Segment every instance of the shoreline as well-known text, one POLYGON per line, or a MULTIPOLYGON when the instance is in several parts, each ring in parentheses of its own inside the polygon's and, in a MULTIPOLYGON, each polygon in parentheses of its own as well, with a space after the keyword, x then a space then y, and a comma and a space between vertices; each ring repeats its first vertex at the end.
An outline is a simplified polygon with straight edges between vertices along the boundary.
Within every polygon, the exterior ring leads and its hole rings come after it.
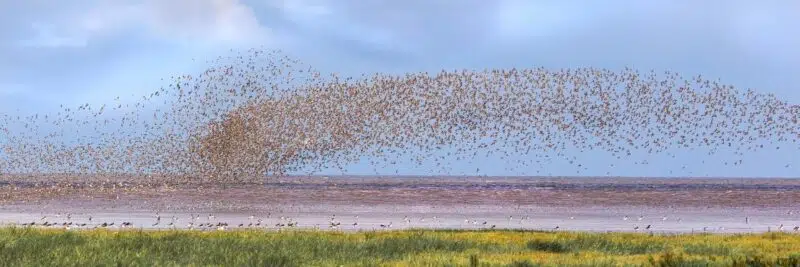
POLYGON ((446 178, 422 179, 386 179, 379 177, 335 178, 267 184, 238 184, 199 186, 191 184, 149 186, 131 183, 115 183, 98 186, 87 181, 83 186, 64 187, 54 186, 23 187, 0 186, 0 223, 26 223, 48 216, 52 221, 57 214, 74 214, 74 223, 86 223, 88 216, 116 223, 128 221, 145 228, 152 226, 158 211, 163 225, 176 216, 180 225, 185 227, 190 214, 214 214, 216 218, 204 223, 226 222, 236 226, 250 223, 249 216, 260 218, 269 226, 282 223, 278 217, 291 218, 303 228, 328 228, 332 215, 336 215, 342 226, 351 226, 358 215, 358 226, 351 229, 380 229, 379 225, 392 223, 394 227, 468 229, 494 227, 550 230, 558 226, 561 230, 634 232, 643 230, 650 224, 653 231, 686 232, 705 228, 707 232, 766 232, 784 225, 785 230, 791 230, 800 223, 800 180, 758 178, 732 184, 723 180, 678 179, 644 180, 634 183, 630 180, 538 179, 477 182, 472 178, 462 180, 446 178))

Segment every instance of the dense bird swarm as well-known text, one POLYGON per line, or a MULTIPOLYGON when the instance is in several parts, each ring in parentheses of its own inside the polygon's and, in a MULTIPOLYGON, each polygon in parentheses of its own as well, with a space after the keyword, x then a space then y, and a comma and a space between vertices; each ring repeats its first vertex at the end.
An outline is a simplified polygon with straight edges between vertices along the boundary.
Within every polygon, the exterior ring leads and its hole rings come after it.
POLYGON ((67 107, 55 114, 20 117, 5 114, 2 119, 4 140, 0 169, 1 173, 48 174, 159 175, 224 182, 242 181, 299 172, 310 173, 356 161, 365 156, 388 165, 399 155, 421 160, 435 151, 448 160, 463 160, 487 153, 528 165, 520 157, 539 161, 538 155, 555 153, 561 156, 567 147, 583 150, 605 150, 617 157, 630 156, 632 150, 667 154, 671 148, 708 148, 711 154, 718 148, 732 149, 739 155, 755 149, 796 149, 800 135, 800 106, 788 104, 772 95, 740 90, 700 77, 684 78, 674 73, 642 73, 629 69, 618 71, 588 68, 553 70, 541 68, 444 71, 437 73, 379 74, 350 78, 322 74, 276 52, 250 50, 232 57, 219 58, 212 67, 198 76, 186 75, 172 78, 169 85, 134 103, 114 102, 97 107, 86 104, 75 108, 67 107), (789 142, 795 147, 782 148, 773 144, 789 142))

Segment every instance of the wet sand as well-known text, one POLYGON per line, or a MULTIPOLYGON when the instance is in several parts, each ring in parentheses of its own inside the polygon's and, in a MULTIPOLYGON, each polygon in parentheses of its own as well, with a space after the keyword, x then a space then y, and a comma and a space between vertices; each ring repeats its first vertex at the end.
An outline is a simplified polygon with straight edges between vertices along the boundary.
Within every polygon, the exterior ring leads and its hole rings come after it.
MULTIPOLYGON (((596 231, 704 232, 761 232, 781 230, 791 232, 800 222, 800 179, 785 179, 593 178, 480 177, 292 177, 270 183, 223 185, 205 183, 171 184, 166 181, 143 183, 130 178, 124 182, 83 177, 55 182, 5 177, 2 182, 2 206, 0 210, 0 223, 57 222, 89 223, 85 228, 104 222, 115 222, 114 229, 123 221, 133 222, 135 228, 160 229, 173 228, 188 229, 190 214, 200 215, 191 227, 196 229, 199 224, 227 222, 231 231, 262 219, 261 229, 278 230, 281 223, 298 222, 297 228, 352 230, 423 228, 473 229, 496 228, 596 231), (157 211, 162 220, 155 226, 157 211), (338 227, 330 227, 332 220, 339 223, 338 227), (168 227, 174 215, 178 220, 168 227)), ((217 230, 216 226, 202 228, 217 230)))

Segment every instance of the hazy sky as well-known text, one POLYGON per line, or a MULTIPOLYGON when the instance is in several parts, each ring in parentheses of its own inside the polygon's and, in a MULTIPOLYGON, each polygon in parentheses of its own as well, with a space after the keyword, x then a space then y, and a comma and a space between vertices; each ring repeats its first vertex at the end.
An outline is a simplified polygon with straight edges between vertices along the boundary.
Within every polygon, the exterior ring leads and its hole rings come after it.
MULTIPOLYGON (((774 94, 794 104, 800 104, 799 74, 800 64, 800 1, 688 0, 657 1, 611 0, 602 1, 466 0, 254 0, 250 1, 220 0, 66 1, 29 0, 0 2, 0 113, 18 109, 30 112, 51 110, 60 104, 105 103, 118 96, 134 99, 163 85, 159 80, 175 74, 194 73, 205 68, 203 61, 213 59, 229 50, 260 46, 280 49, 321 70, 353 75, 365 72, 435 71, 444 68, 529 67, 543 66, 551 68, 592 66, 619 69, 628 66, 640 69, 673 70, 689 76, 699 74, 737 86, 774 94)), ((773 176, 800 176, 800 166, 784 166, 792 162, 800 165, 797 146, 793 148, 747 155, 744 167, 732 168, 722 166, 722 159, 713 159, 717 164, 700 164, 705 158, 701 152, 684 152, 680 162, 652 157, 646 166, 620 160, 612 168, 604 153, 574 154, 589 162, 590 171, 580 174, 653 175, 773 176)), ((520 174, 503 170, 507 165, 490 157, 475 165, 464 162, 454 163, 455 173, 473 173, 478 166, 484 174, 520 174)), ((540 170, 539 174, 573 175, 577 172, 570 165, 556 161, 540 170)), ((355 173, 371 173, 372 168, 356 164, 349 169, 355 173)), ((420 173, 424 171, 409 164, 399 167, 401 172, 420 173)), ((536 175, 533 168, 522 173, 536 175)))

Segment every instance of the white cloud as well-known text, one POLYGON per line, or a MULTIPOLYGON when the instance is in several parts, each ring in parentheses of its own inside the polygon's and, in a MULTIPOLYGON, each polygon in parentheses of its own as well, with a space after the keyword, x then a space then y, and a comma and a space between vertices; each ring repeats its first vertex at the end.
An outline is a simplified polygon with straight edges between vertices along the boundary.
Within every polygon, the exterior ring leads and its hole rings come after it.
POLYGON ((85 38, 71 36, 73 37, 63 36, 57 36, 53 29, 55 26, 51 24, 44 24, 36 23, 31 26, 36 32, 37 36, 31 39, 24 40, 18 43, 21 45, 28 47, 81 47, 86 46, 87 42, 85 38))
MULTIPOLYGON (((419 5, 415 2, 381 1, 359 1, 301 0, 272 0, 267 2, 271 7, 279 10, 283 18, 291 22, 294 26, 314 35, 350 42, 356 42, 373 49, 406 53, 417 48, 414 43, 409 41, 408 30, 403 26, 419 24, 422 20, 420 16, 409 16, 408 9, 420 11, 427 8, 427 5, 419 5)), ((427 29, 415 29, 412 31, 424 31, 427 29)), ((430 28, 435 25, 425 25, 430 28)))
POLYGON ((207 39, 229 43, 246 43, 263 41, 268 33, 267 29, 262 26, 251 8, 237 0, 205 0, 201 1, 191 0, 177 0, 173 1, 151 0, 147 4, 149 11, 149 21, 152 28, 167 36, 178 36, 190 39, 207 39))
POLYGON ((283 1, 270 2, 271 6, 281 9, 286 13, 291 15, 292 18, 297 19, 310 19, 319 16, 330 15, 332 11, 327 2, 320 1, 298 0, 281 0, 283 1))
POLYGON ((34 22, 35 37, 23 42, 24 45, 53 47, 62 46, 79 46, 89 44, 94 38, 99 38, 125 30, 143 30, 148 33, 161 38, 182 41, 233 44, 247 44, 262 43, 268 40, 269 30, 262 26, 251 8, 238 0, 144 0, 136 3, 114 2, 102 2, 98 5, 66 12, 61 16, 48 20, 34 22), (49 27, 43 27, 39 25, 49 25, 49 27))
POLYGON ((495 29, 497 36, 514 40, 527 37, 538 37, 550 35, 565 30, 566 27, 582 22, 586 18, 581 16, 587 14, 575 14, 580 11, 562 3, 535 3, 524 0, 507 0, 501 2, 496 6, 494 19, 495 29))

